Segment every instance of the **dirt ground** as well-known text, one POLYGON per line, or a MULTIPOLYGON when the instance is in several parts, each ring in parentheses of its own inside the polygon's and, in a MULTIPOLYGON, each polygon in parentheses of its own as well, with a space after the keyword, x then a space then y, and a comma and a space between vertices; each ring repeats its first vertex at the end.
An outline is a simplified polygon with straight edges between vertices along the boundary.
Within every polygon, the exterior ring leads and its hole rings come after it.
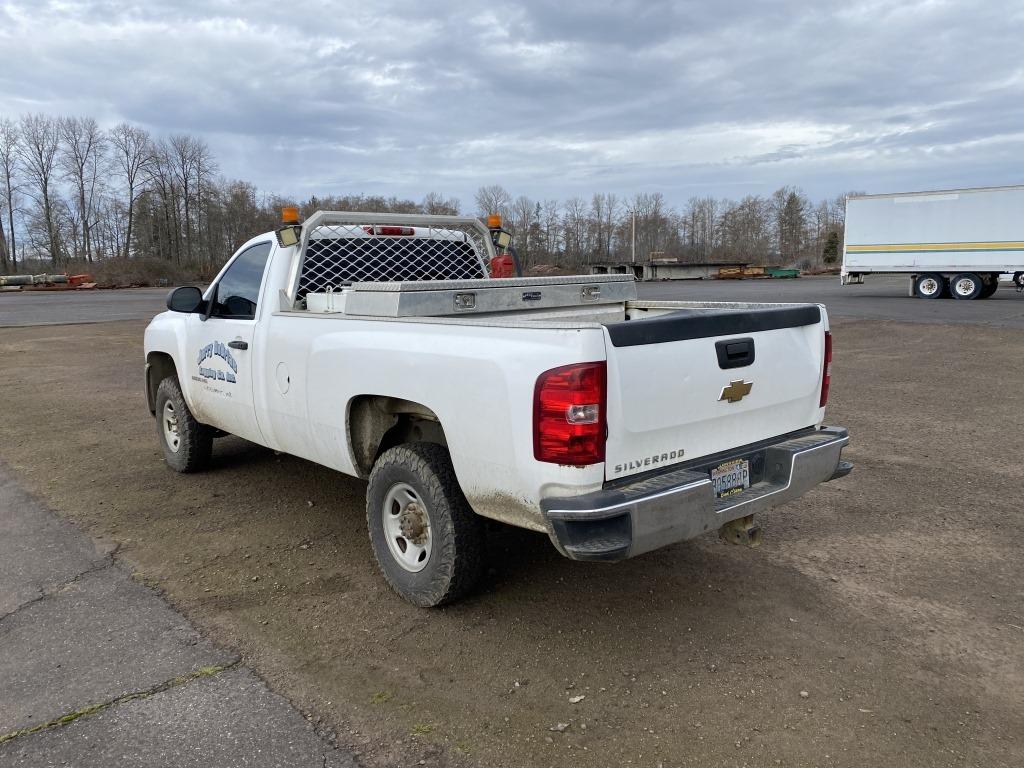
POLYGON ((1021 766, 1024 762, 1024 533, 1019 497, 1024 473, 1024 346, 1019 329, 834 320, 836 362, 829 421, 849 427, 855 472, 764 518, 765 542, 759 551, 727 546, 712 536, 612 566, 564 561, 541 535, 500 528, 491 536, 491 573, 478 596, 445 610, 417 610, 391 593, 377 573, 364 527, 364 483, 229 437, 216 443, 213 471, 179 477, 163 466, 142 391, 142 322, 4 329, 0 335, 0 457, 39 495, 94 536, 120 544, 119 556, 218 641, 236 647, 270 684, 372 765, 586 766, 1021 766))

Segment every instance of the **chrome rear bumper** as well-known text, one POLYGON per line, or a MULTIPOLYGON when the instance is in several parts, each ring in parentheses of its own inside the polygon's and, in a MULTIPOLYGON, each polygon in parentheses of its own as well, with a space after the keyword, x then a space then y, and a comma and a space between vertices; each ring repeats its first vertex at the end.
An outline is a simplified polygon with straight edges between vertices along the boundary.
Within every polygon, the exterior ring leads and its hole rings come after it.
POLYGON ((555 546, 569 558, 580 560, 621 560, 714 530, 735 519, 767 510, 801 496, 817 485, 847 475, 853 466, 841 460, 841 451, 849 440, 847 430, 841 427, 826 427, 791 436, 776 443, 763 444, 725 456, 717 456, 707 463, 669 471, 628 484, 605 489, 578 497, 545 499, 540 506, 551 526, 555 546), (710 476, 711 467, 734 458, 749 458, 760 466, 759 478, 747 490, 717 499, 710 476))

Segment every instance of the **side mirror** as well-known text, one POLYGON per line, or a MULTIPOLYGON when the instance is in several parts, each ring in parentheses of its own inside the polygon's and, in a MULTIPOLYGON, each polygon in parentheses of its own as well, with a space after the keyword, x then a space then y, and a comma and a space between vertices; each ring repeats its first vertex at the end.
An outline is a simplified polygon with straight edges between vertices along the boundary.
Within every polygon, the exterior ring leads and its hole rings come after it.
POLYGON ((204 304, 201 292, 199 288, 191 286, 184 286, 175 289, 169 293, 166 303, 167 308, 172 311, 186 313, 194 313, 200 310, 204 304))

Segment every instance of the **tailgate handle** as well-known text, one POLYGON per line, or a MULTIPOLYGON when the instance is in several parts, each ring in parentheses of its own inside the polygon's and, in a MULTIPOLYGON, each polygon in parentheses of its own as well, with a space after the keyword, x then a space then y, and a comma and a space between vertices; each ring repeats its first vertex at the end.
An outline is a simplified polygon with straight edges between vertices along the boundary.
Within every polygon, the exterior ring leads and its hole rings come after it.
POLYGON ((720 369, 728 369, 749 366, 755 361, 755 351, 754 338, 746 338, 730 339, 716 342, 716 350, 720 369))

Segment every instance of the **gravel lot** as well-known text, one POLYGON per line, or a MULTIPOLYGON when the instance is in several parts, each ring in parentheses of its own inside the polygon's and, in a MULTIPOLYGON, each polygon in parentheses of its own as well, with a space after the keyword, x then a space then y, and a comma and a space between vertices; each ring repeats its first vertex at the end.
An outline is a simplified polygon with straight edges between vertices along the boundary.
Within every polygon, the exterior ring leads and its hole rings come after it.
POLYGON ((217 442, 214 470, 186 478, 163 467, 141 387, 142 321, 5 329, 0 334, 0 455, 27 487, 95 536, 119 545, 118 557, 220 643, 239 649, 243 659, 310 716, 336 729, 367 765, 556 765, 1019 766, 1024 762, 1024 572, 1019 565, 1024 533, 1019 501, 1024 450, 1024 350, 1017 324, 1024 302, 1008 291, 1003 300, 972 303, 990 315, 946 325, 835 318, 836 363, 829 421, 850 427, 856 472, 765 518, 765 546, 751 551, 706 538, 616 565, 572 563, 559 557, 544 536, 500 528, 491 537, 491 573, 479 596, 441 611, 415 610, 388 591, 376 570, 364 528, 363 483, 230 437, 217 442))

